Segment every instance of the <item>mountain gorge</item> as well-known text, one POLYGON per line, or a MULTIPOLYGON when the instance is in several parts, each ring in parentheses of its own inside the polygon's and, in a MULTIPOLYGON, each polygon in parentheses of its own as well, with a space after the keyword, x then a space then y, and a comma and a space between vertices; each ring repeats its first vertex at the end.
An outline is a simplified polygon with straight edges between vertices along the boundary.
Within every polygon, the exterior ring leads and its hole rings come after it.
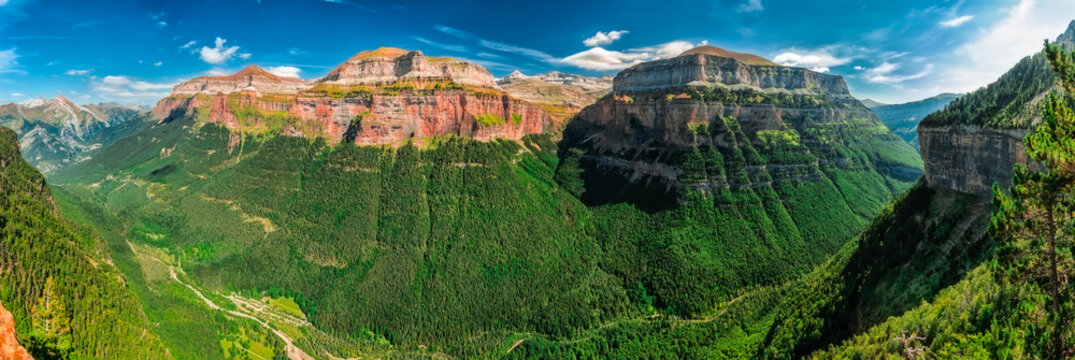
MULTIPOLYGON (((706 45, 637 62, 612 76, 592 77, 556 72, 527 76, 518 70, 498 80, 477 61, 426 55, 421 51, 385 47, 360 52, 315 79, 290 78, 250 65, 231 75, 201 76, 179 83, 150 110, 111 104, 78 105, 63 97, 0 106, 0 357, 25 352, 39 359, 756 359, 1051 358, 1043 339, 1048 324, 1041 288, 1004 279, 997 255, 1008 250, 997 236, 993 184, 1008 188, 1018 163, 1039 171, 1022 142, 1042 121, 1042 103, 1060 86, 1045 52, 1026 57, 994 83, 965 95, 944 94, 913 103, 889 105, 857 100, 842 76, 777 63, 761 56, 706 45)), ((1075 20, 1056 42, 1075 49, 1075 20)), ((463 40, 470 33, 438 30, 463 40)))
MULTIPOLYGON (((542 108, 510 93, 514 78, 497 85, 485 70, 457 60, 424 57, 421 52, 383 49, 360 53, 324 77, 310 81, 281 78, 252 66, 232 76, 197 78, 179 85, 152 110, 157 123, 98 151, 91 159, 58 170, 49 177, 64 209, 85 219, 113 246, 129 245, 121 263, 151 322, 162 325, 161 339, 177 358, 204 353, 213 358, 230 356, 215 338, 230 343, 250 334, 277 354, 290 343, 310 354, 461 357, 548 356, 545 344, 599 331, 619 330, 636 319, 706 318, 730 300, 759 288, 770 289, 805 273, 854 237, 893 196, 910 187, 922 167, 914 152, 849 95, 842 78, 760 61, 749 55, 703 48, 675 58, 637 65, 618 74, 610 92, 569 119, 559 143, 548 133, 550 117, 542 108), (267 333, 256 323, 228 320, 190 295, 193 288, 217 304, 269 303, 292 298, 303 317, 290 323, 264 317, 271 328, 288 329, 285 337, 267 333)), ((559 74, 526 78, 571 91, 600 93, 600 81, 559 74)))
POLYGON ((917 128, 919 123, 925 116, 941 109, 961 95, 946 93, 922 100, 900 104, 885 104, 875 103, 871 105, 863 101, 871 110, 875 112, 885 125, 910 144, 914 149, 919 149, 918 132, 917 128))

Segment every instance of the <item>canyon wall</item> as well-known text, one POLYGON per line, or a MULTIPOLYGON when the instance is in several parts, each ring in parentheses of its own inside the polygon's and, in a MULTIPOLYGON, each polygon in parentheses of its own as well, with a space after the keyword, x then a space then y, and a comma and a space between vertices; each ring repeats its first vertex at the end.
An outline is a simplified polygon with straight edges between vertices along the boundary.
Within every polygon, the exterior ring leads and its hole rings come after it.
POLYGON ((1030 131, 1026 129, 1000 129, 975 125, 948 125, 946 126, 920 126, 918 129, 921 152, 925 167, 925 179, 930 185, 982 196, 990 196, 992 185, 997 182, 1002 188, 1007 189, 1013 176, 1013 167, 1016 163, 1027 164, 1027 157, 1022 140, 1030 131))

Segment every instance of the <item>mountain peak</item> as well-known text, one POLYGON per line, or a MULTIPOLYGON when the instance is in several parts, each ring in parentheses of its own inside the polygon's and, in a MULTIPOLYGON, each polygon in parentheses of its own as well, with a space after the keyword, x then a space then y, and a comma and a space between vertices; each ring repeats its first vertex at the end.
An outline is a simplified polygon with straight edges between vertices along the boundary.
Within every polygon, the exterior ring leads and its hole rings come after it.
POLYGON ((518 70, 517 69, 512 72, 512 73, 504 77, 505 80, 520 79, 528 78, 529 77, 518 70))
POLYGON ((1062 43, 1075 44, 1075 20, 1072 20, 1064 33, 1059 36, 1056 41, 1058 43, 1062 43))
POLYGON ((689 50, 681 54, 680 56, 695 54, 701 54, 732 58, 749 65, 779 65, 762 57, 752 54, 735 52, 709 45, 703 45, 689 50))
POLYGON ((202 77, 208 79, 222 81, 239 81, 251 77, 260 77, 268 79, 275 82, 303 82, 301 79, 290 77, 279 76, 271 73, 257 65, 252 64, 231 75, 216 76, 202 77))

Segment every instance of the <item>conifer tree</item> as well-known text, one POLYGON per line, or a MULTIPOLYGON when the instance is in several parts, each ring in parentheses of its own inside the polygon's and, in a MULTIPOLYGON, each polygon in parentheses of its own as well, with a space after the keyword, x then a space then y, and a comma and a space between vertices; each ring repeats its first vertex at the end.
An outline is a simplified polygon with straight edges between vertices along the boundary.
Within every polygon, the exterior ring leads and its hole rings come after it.
POLYGON ((1068 351, 1067 343, 1072 337, 1070 310, 1065 306, 1071 287, 1070 279, 1075 266, 1072 255, 1073 239, 1075 235, 1075 116, 1069 106, 1075 86, 1075 55, 1053 44, 1045 43, 1045 53, 1058 77, 1061 92, 1053 92, 1043 101, 1042 121, 1034 131, 1024 139, 1028 158, 1044 167, 1044 171, 1034 171, 1021 164, 1016 165, 1009 195, 994 184, 994 210, 990 231, 1002 243, 998 251, 997 274, 1013 283, 1028 283, 1044 292, 1047 298, 1048 323, 1048 357, 1063 358, 1068 351))
POLYGON ((31 315, 33 330, 31 337, 35 339, 40 346, 46 348, 56 356, 55 352, 65 352, 70 346, 70 340, 68 335, 70 331, 70 321, 67 315, 66 310, 55 288, 56 287, 53 277, 49 276, 45 282, 45 287, 42 295, 32 307, 31 315))

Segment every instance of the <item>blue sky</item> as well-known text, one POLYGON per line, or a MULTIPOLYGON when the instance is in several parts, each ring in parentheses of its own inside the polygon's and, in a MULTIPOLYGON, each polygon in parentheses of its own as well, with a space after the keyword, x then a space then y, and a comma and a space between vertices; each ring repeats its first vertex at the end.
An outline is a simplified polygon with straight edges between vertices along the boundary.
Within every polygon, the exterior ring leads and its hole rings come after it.
POLYGON ((153 104, 179 81, 207 74, 231 73, 251 63, 306 79, 320 77, 358 51, 385 46, 419 49, 428 55, 451 56, 478 62, 500 77, 517 68, 529 74, 554 70, 592 75, 610 74, 640 61, 673 56, 686 49, 704 43, 736 51, 754 53, 781 63, 845 76, 855 96, 889 102, 913 101, 943 92, 967 92, 992 81, 1022 57, 1040 50, 1042 40, 1055 38, 1075 16, 1075 0, 879 1, 850 0, 586 1, 454 1, 284 0, 84 1, 0 0, 0 103, 61 94, 81 103, 108 101, 153 104))

